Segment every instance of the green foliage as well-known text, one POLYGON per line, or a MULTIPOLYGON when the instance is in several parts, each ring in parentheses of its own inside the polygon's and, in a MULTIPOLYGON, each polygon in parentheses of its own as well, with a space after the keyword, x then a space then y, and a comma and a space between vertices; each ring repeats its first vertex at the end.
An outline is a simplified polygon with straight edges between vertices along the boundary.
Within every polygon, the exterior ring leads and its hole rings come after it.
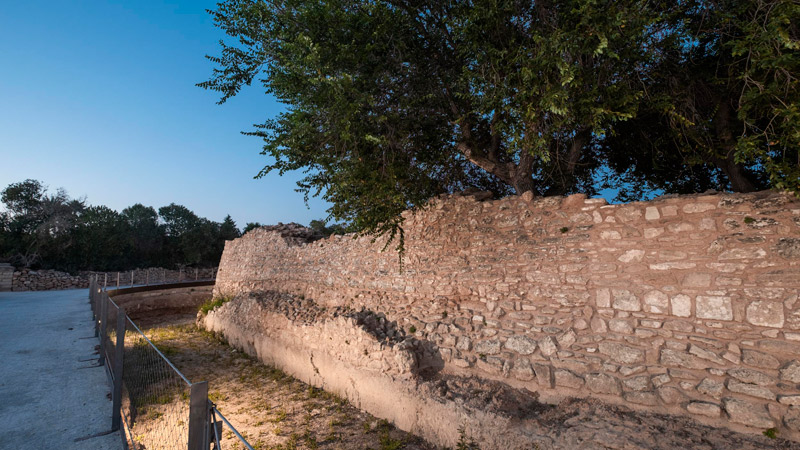
POLYGON ((763 431, 762 434, 767 437, 771 439, 776 439, 778 435, 778 430, 775 428, 770 428, 763 431))
POLYGON ((751 217, 747 216, 743 218, 743 220, 745 224, 751 224, 755 222, 755 219, 751 217))
POLYGON ((203 315, 205 315, 226 303, 232 300, 232 297, 226 296, 221 296, 210 299, 202 304, 199 310, 203 315))
POLYGON ((305 169, 306 176, 297 187, 307 195, 320 195, 331 203, 330 216, 354 229, 396 238, 402 248, 401 211, 422 206, 433 196, 470 187, 505 195, 515 192, 562 193, 591 189, 593 171, 599 164, 592 152, 605 127, 634 116, 643 90, 634 83, 657 33, 652 32, 655 14, 650 3, 571 0, 552 3, 505 1, 438 2, 419 9, 413 2, 300 1, 296 0, 248 1, 223 1, 212 14, 217 25, 238 42, 234 45, 223 42, 221 56, 208 58, 217 65, 210 80, 199 85, 220 92, 222 103, 258 78, 288 109, 249 133, 265 140, 263 153, 274 160, 258 174, 305 169))
POLYGON ((622 200, 641 198, 648 190, 680 193, 699 192, 711 188, 746 192, 769 187, 797 191, 800 187, 800 86, 797 79, 800 68, 800 5, 790 0, 727 0, 720 2, 692 1, 677 3, 675 8, 662 18, 671 32, 649 67, 649 76, 642 80, 647 93, 634 120, 618 124, 604 143, 604 156, 609 162, 612 183, 635 186, 623 192, 622 200))
POLYGON ((138 204, 126 208, 120 213, 104 206, 86 206, 84 199, 71 199, 62 188, 51 194, 41 182, 33 179, 11 184, 3 190, 1 197, 7 211, 0 213, 0 260, 8 260, 18 266, 38 268, 51 268, 73 272, 83 270, 124 270, 140 267, 166 266, 170 267, 190 265, 209 266, 218 264, 226 241, 241 236, 235 223, 229 216, 219 223, 200 218, 184 206, 173 204, 160 208, 158 213, 154 208, 138 204))

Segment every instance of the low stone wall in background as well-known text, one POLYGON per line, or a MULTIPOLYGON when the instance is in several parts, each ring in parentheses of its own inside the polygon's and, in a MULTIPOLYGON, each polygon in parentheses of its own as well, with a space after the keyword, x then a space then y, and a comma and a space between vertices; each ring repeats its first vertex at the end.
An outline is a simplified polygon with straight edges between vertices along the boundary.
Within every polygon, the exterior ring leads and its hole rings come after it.
MULTIPOLYGON (((367 237, 337 236, 304 244, 274 231, 256 230, 226 244, 215 288, 216 295, 231 295, 262 291, 277 291, 312 300, 320 307, 377 313, 422 344, 411 349, 418 367, 447 376, 475 377, 538 393, 542 400, 555 401, 569 396, 592 397, 637 409, 688 416, 702 423, 758 433, 773 427, 784 437, 800 441, 800 201, 791 195, 766 192, 754 194, 722 194, 666 197, 649 202, 615 205, 578 195, 562 198, 533 198, 529 195, 483 202, 469 196, 442 197, 417 214, 405 213, 406 257, 401 271, 396 253, 367 237)), ((234 317, 224 312, 245 307, 236 303, 255 301, 243 295, 222 307, 208 326, 236 337, 243 349, 274 327, 282 327, 273 316, 248 307, 246 315, 234 317)), ((338 347, 308 336, 294 343, 299 355, 324 352, 335 359, 338 347)), ((352 371, 369 371, 374 354, 396 359, 392 352, 368 350, 369 357, 338 363, 352 371)), ((288 350, 277 346, 261 345, 256 353, 267 361, 288 350)), ((346 395, 363 399, 370 395, 355 383, 346 395)), ((373 392, 369 402, 381 402, 380 392, 373 392)), ((392 399, 384 398, 383 410, 391 408, 392 399)), ((266 341, 286 346, 286 339, 266 341)))
POLYGON ((97 276, 100 287, 107 285, 108 287, 170 283, 195 280, 213 279, 216 274, 217 268, 190 268, 175 270, 169 270, 161 268, 150 268, 121 272, 82 272, 76 275, 54 270, 37 270, 23 269, 14 271, 10 290, 17 291, 34 291, 72 289, 83 289, 88 288, 90 278, 97 276))

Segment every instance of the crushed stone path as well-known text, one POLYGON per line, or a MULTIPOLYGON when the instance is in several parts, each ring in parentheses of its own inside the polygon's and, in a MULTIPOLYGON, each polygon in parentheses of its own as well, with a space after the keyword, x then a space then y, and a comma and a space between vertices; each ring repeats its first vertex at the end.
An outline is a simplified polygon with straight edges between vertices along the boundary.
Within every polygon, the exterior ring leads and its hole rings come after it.
POLYGON ((104 367, 98 365, 98 355, 95 348, 100 342, 95 338, 88 297, 88 290, 76 290, 33 292, 0 292, 0 392, 0 449, 50 449, 71 450, 75 449, 120 450, 123 446, 119 432, 110 433, 112 407, 109 398, 110 389, 104 367))

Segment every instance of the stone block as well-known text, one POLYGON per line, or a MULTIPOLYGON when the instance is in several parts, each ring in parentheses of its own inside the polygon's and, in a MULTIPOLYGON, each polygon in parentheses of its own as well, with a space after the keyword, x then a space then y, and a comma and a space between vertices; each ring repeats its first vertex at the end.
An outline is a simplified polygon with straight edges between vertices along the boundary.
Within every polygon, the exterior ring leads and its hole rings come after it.
POLYGON ((796 406, 790 406, 787 412, 784 416, 783 420, 786 427, 793 431, 800 431, 800 407, 796 406))
POLYGON ((622 382, 626 390, 639 391, 643 391, 647 390, 650 386, 650 380, 649 376, 645 375, 622 380, 622 382))
POLYGON ((703 348, 692 343, 689 348, 689 353, 698 357, 706 360, 711 361, 717 364, 723 365, 725 362, 721 357, 714 352, 703 348))
POLYGON ((613 308, 619 310, 632 312, 641 311, 641 305, 639 299, 634 294, 627 290, 621 289, 612 289, 613 303, 613 308))
POLYGON ((796 406, 800 406, 800 395, 779 395, 778 398, 779 403, 786 405, 796 406))
POLYGON ((629 319, 610 319, 608 323, 609 328, 612 332, 626 334, 633 334, 633 327, 629 319))
POLYGON ((717 404, 705 402, 693 401, 688 404, 686 408, 690 413, 700 415, 711 417, 719 417, 721 413, 721 407, 717 404))
POLYGON ((645 212, 645 219, 649 221, 652 220, 656 220, 660 218, 661 216, 659 212, 657 207, 646 207, 645 212))
POLYGON ((619 255, 618 261, 625 263, 637 262, 641 261, 644 255, 644 251, 639 249, 633 249, 627 251, 620 256, 619 255))
POLYGON ((701 287, 707 287, 711 285, 711 275, 706 273, 689 273, 683 277, 681 282, 682 286, 687 287, 692 287, 696 288, 701 287))
POLYGON ((768 400, 772 401, 776 400, 776 394, 766 387, 747 383, 743 383, 735 379, 729 379, 727 383, 727 387, 730 391, 768 400))
POLYGON ((795 383, 800 383, 800 361, 794 360, 786 364, 780 370, 780 379, 784 381, 795 383))
POLYGON ((664 403, 669 405, 678 403, 682 402, 686 399, 686 395, 678 389, 674 387, 668 386, 661 386, 656 389, 656 391, 659 397, 664 403))
POLYGON ((729 416, 732 422, 738 423, 761 429, 767 429, 775 426, 775 422, 769 415, 763 404, 735 398, 725 398, 723 401, 724 409, 729 416))
POLYGON ((577 389, 583 386, 584 382, 583 378, 566 369, 555 369, 554 374, 555 386, 569 387, 570 388, 577 389))
POLYGON ((704 378, 697 387, 696 390, 702 394, 707 395, 716 399, 720 399, 724 390, 724 386, 722 382, 709 378, 704 378))
POLYGON ((656 406, 658 403, 658 398, 655 393, 651 392, 641 391, 631 391, 623 394, 623 398, 627 401, 633 403, 651 406, 656 406))
POLYGON ((759 326, 779 328, 783 327, 785 319, 784 314, 784 306, 782 302, 770 301, 753 301, 747 306, 746 313, 746 318, 749 323, 759 326))
POLYGON ((551 336, 546 336, 539 341, 538 344, 542 354, 545 356, 550 356, 554 354, 558 349, 555 339, 551 336))
POLYGON ((606 374, 598 373, 592 373, 585 376, 586 387, 592 392, 602 394, 619 395, 621 392, 618 381, 615 377, 606 374))
POLYGON ((552 370, 551 366, 544 364, 533 364, 533 368, 536 379, 537 385, 547 388, 553 388, 553 383, 552 370))
POLYGON ((608 356, 613 360, 619 363, 628 364, 643 363, 645 355, 644 350, 619 343, 613 342, 601 342, 599 345, 599 352, 608 356))
POLYGON ((778 369, 781 363, 774 357, 768 354, 749 349, 742 349, 742 362, 748 365, 764 369, 778 369))
POLYGON ((487 340, 481 341, 475 344, 474 348, 474 352, 489 355, 495 355, 500 353, 501 349, 501 342, 497 339, 491 339, 487 340))
POLYGON ((764 386, 774 384, 775 380, 771 377, 759 371, 746 368, 735 368, 727 370, 727 374, 733 378, 744 383, 749 383, 764 386))
POLYGON ((611 308, 611 300, 610 293, 609 289, 602 288, 596 291, 595 303, 598 308, 611 308))
POLYGON ((533 339, 527 336, 517 335, 509 337, 505 344, 505 348, 518 353, 522 355, 529 355, 535 352, 537 346, 537 342, 533 339))
POLYGON ((669 300, 667 295, 661 291, 657 290, 651 290, 644 295, 643 299, 645 312, 649 312, 659 314, 668 314, 669 300))
POLYGON ((526 381, 533 380, 535 376, 532 365, 528 359, 524 358, 520 358, 513 361, 513 366, 511 370, 511 375, 515 378, 519 380, 526 381))
POLYGON ((730 297, 722 296, 697 296, 695 304, 696 308, 696 317, 704 319, 724 320, 729 321, 733 319, 733 311, 730 297))
POLYGON ((674 350, 667 348, 662 348, 660 354, 660 362, 663 366, 691 369, 705 369, 711 367, 709 362, 694 355, 684 352, 674 350))

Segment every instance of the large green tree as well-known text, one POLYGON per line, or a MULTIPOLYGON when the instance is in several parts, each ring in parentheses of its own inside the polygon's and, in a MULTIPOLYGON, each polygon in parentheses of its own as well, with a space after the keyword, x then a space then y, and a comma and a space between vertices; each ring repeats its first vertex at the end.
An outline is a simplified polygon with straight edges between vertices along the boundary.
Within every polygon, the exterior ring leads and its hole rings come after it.
POLYGON ((674 14, 664 16, 672 31, 672 38, 660 50, 642 83, 646 90, 638 117, 618 125, 603 143, 605 158, 634 198, 642 188, 677 193, 695 192, 710 188, 747 192, 770 187, 797 191, 800 187, 800 29, 800 3, 789 0, 682 1, 674 14))
POLYGON ((264 153, 274 159, 261 173, 302 169, 308 174, 298 185, 307 194, 320 194, 332 203, 331 217, 347 222, 356 230, 395 231, 400 211, 423 204, 435 194, 472 187, 491 190, 500 195, 533 191, 536 195, 592 190, 594 170, 601 164, 594 154, 606 127, 635 115, 642 88, 635 82, 659 39, 658 2, 573 0, 559 1, 465 1, 423 2, 408 0, 368 1, 334 0, 223 1, 213 13, 216 24, 237 41, 222 44, 222 56, 209 58, 218 65, 211 79, 200 86, 221 92, 223 102, 257 79, 288 108, 252 133, 265 139, 264 153))

